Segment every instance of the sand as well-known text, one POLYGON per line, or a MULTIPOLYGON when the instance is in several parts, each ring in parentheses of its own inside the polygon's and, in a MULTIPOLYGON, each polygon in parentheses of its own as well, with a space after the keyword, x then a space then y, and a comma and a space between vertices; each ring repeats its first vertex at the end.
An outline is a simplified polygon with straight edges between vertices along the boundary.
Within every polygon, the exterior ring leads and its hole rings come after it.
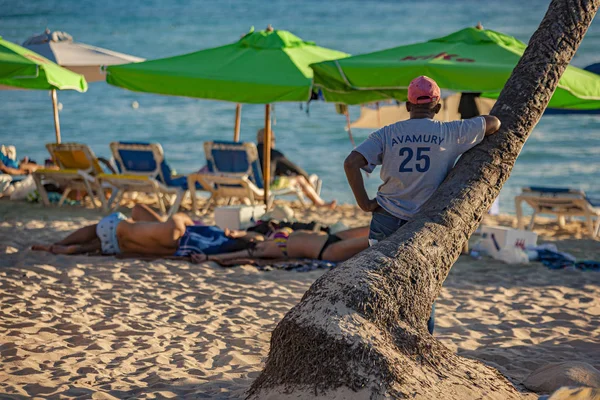
MULTIPOLYGON (((323 271, 303 273, 284 271, 261 272, 250 266, 223 268, 212 264, 196 265, 175 261, 152 261, 119 260, 112 257, 58 256, 27 250, 32 243, 51 241, 100 218, 99 212, 79 207, 49 208, 0 200, 0 397, 161 398, 241 398, 259 372, 268 350, 271 330, 323 271)), ((498 369, 521 390, 527 392, 522 383, 531 372, 548 363, 566 361, 581 361, 600 369, 600 273, 548 269, 540 264, 508 265, 492 260, 462 256, 451 271, 437 304, 435 336, 447 346, 465 356, 475 358, 498 369)), ((537 230, 546 239, 554 240, 559 248, 583 259, 600 259, 600 241, 586 238, 582 224, 569 225, 563 230, 552 224, 541 224, 537 230)), ((315 219, 329 224, 341 219, 349 226, 366 225, 369 217, 348 205, 333 211, 308 210, 299 217, 303 220, 315 219)), ((500 217, 488 222, 496 224, 515 225, 514 217, 500 217)))
POLYGON ((553 363, 544 366, 532 372, 523 382, 525 387, 535 392, 541 392, 552 393, 562 387, 589 387, 600 388, 600 371, 587 363, 576 361, 553 363))

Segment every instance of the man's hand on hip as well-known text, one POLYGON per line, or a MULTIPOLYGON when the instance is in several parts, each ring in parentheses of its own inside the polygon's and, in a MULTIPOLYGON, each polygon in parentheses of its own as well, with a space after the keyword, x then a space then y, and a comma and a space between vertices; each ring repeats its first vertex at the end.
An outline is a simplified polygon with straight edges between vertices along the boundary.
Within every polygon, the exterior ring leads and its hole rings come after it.
POLYGON ((367 203, 368 204, 360 205, 360 207, 361 209, 366 212, 372 212, 376 210, 379 206, 379 205, 376 200, 377 199, 369 199, 367 203))

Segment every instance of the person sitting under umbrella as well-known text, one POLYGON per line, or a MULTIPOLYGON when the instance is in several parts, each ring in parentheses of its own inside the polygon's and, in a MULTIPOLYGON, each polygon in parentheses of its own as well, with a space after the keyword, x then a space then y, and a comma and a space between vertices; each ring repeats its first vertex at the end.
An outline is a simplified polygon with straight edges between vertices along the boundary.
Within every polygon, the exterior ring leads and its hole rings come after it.
MULTIPOLYGON (((314 179, 305 171, 287 158, 283 153, 275 149, 275 133, 271 131, 272 136, 271 159, 271 169, 273 178, 277 177, 283 181, 279 186, 290 187, 297 185, 301 188, 303 193, 317 206, 324 207, 335 208, 337 204, 336 199, 330 202, 326 202, 319 196, 311 182, 314 179)), ((257 131, 257 147, 261 168, 265 168, 263 160, 264 154, 264 136, 265 131, 262 128, 257 131)))
POLYGON ((19 162, 15 159, 16 152, 14 146, 1 146, 0 153, 0 173, 11 175, 25 175, 29 174, 33 172, 38 169, 43 167, 31 161, 26 157, 19 162))

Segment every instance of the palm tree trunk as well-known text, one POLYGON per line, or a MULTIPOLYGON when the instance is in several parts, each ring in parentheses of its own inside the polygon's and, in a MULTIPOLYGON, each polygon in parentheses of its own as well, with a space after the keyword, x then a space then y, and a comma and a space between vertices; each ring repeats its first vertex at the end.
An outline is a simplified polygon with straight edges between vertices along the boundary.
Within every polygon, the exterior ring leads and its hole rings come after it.
POLYGON ((301 300, 284 318, 273 331, 270 352, 263 371, 250 388, 250 398, 286 398, 304 394, 308 398, 320 394, 350 398, 383 398, 461 399, 472 398, 503 399, 519 398, 519 394, 510 383, 495 370, 474 360, 458 357, 426 332, 426 324, 432 305, 463 245, 476 228, 508 177, 525 141, 543 113, 566 67, 575 53, 598 8, 600 0, 553 0, 543 20, 531 39, 525 53, 513 72, 491 113, 502 121, 501 130, 464 155, 432 198, 414 219, 390 238, 365 251, 324 275, 314 283, 301 300))

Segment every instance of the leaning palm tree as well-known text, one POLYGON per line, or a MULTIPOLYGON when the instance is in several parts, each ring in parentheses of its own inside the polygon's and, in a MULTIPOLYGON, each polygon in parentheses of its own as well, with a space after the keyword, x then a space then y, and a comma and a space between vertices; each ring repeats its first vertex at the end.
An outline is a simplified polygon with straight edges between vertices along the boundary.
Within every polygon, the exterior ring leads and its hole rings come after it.
POLYGON ((334 398, 386 398, 453 399, 480 398, 483 391, 486 399, 519 399, 517 390, 495 370, 474 360, 459 357, 427 333, 426 324, 432 305, 464 243, 474 231, 506 180, 527 138, 544 111, 562 74, 575 53, 599 6, 600 0, 553 0, 545 16, 491 112, 502 121, 501 130, 464 155, 432 198, 415 218, 387 240, 379 243, 324 275, 314 283, 301 300, 283 319, 273 331, 270 352, 263 371, 250 388, 250 397, 259 398, 296 398, 303 392, 307 398, 321 394, 334 398))

